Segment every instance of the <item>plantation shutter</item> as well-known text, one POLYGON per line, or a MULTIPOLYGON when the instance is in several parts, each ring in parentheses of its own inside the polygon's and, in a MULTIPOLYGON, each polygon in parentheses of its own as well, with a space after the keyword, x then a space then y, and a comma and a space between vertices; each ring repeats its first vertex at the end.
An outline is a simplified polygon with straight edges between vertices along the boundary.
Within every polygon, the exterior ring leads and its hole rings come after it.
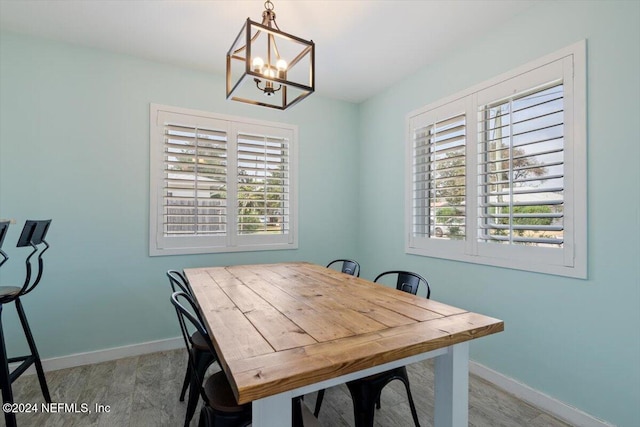
POLYGON ((150 183, 150 255, 163 255, 293 249, 297 247, 297 152, 296 147, 297 127, 280 123, 247 120, 198 111, 150 104, 150 183))
POLYGON ((227 230, 227 134, 225 130, 182 124, 175 121, 164 124, 164 158, 163 221, 164 236, 224 236, 227 230))
POLYGON ((238 169, 237 178, 238 194, 236 207, 238 211, 237 230, 238 235, 284 235, 290 232, 290 139, 286 137, 240 131, 237 135, 237 153, 238 169))
POLYGON ((558 82, 479 107, 479 161, 478 190, 480 210, 478 236, 479 242, 489 242, 535 246, 563 247, 564 237, 564 96, 563 84, 558 82))
POLYGON ((586 123, 586 45, 583 41, 466 90, 431 103, 407 115, 407 128, 405 152, 405 252, 412 254, 586 279, 587 252, 586 123))
POLYGON ((413 130, 413 211, 412 220, 414 237, 440 238, 457 240, 464 239, 466 232, 465 218, 466 194, 465 182, 466 154, 466 120, 464 112, 418 125, 413 130))

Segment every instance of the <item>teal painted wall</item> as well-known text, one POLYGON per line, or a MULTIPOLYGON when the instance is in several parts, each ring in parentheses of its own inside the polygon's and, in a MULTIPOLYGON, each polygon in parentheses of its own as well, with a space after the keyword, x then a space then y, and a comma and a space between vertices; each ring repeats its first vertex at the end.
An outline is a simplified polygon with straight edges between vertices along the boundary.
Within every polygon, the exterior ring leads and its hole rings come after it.
MULTIPOLYGON (((2 283, 22 276, 20 260, 24 253, 12 247, 25 218, 53 217, 45 278, 39 289, 24 300, 42 355, 47 358, 178 336, 175 317, 167 302, 168 285, 163 272, 170 268, 306 259, 319 264, 338 256, 353 256, 361 261, 364 277, 370 278, 383 269, 408 268, 428 276, 436 299, 506 320, 506 332, 471 343, 472 359, 582 410, 620 426, 637 426, 640 419, 640 246, 640 133, 637 126, 640 115, 640 5, 636 2, 541 2, 507 25, 451 51, 449 55, 359 106, 314 96, 284 113, 224 101, 223 77, 133 58, 0 32, 0 216, 18 219, 4 245, 13 258, 0 272, 2 283), (408 112, 585 38, 588 44, 588 162, 589 280, 578 280, 408 255, 404 254, 403 187, 405 117, 408 112), (292 251, 164 257, 148 257, 148 106, 151 102, 295 124, 300 128, 300 249, 292 251)), ((3 312, 8 347, 17 353, 24 346, 12 306, 3 312)))
MULTIPOLYGON (((11 258, 0 272, 2 283, 22 280, 25 252, 14 247, 25 218, 52 218, 45 274, 41 286, 24 301, 42 356, 47 358, 180 336, 175 314, 168 301, 169 285, 164 272, 169 268, 303 260, 324 264, 337 257, 356 257, 355 228, 357 204, 352 203, 350 192, 339 189, 345 183, 357 180, 356 156, 357 106, 314 96, 287 112, 274 111, 224 100, 224 77, 104 52, 0 32, 0 218, 15 218, 19 223, 12 225, 4 246, 11 258), (148 257, 149 201, 149 102, 299 125, 299 250, 165 257, 148 257)), ((3 312, 8 347, 13 355, 26 346, 12 304, 3 312)))
POLYGON ((640 130, 640 2, 565 2, 542 2, 501 28, 458 47, 445 57, 361 105, 360 110, 360 141, 361 145, 359 253, 364 276, 370 278, 383 269, 403 268, 420 272, 430 279, 433 298, 505 320, 506 332, 471 343, 471 357, 480 363, 593 415, 621 426, 635 427, 640 425, 640 191, 640 130), (588 280, 578 280, 404 254, 404 210, 403 187, 405 120, 406 113, 581 40, 587 38, 588 58, 588 280))

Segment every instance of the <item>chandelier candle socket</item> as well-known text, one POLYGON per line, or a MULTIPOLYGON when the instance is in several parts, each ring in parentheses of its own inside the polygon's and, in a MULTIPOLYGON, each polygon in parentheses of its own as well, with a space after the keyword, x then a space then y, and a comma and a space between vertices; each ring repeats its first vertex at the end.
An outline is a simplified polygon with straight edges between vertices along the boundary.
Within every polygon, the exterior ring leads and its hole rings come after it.
POLYGON ((227 99, 283 110, 294 105, 314 92, 315 82, 314 74, 315 58, 315 45, 313 41, 308 41, 281 31, 277 25, 273 2, 267 0, 264 5, 265 9, 262 15, 262 22, 258 23, 248 18, 227 54, 227 76, 226 95, 227 99))

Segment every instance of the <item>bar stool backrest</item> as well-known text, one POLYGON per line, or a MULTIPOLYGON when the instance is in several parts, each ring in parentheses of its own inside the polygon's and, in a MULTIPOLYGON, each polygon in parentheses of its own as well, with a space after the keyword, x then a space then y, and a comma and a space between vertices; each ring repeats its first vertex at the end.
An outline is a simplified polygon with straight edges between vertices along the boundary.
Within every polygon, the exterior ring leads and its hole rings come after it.
POLYGON ((24 247, 31 246, 33 249, 25 261, 26 267, 26 272, 25 281, 21 291, 18 296, 24 295, 32 291, 39 283, 43 274, 44 262, 42 258, 43 254, 49 249, 49 245, 45 239, 52 220, 26 220, 24 227, 18 240, 17 247, 24 247), (31 259, 39 250, 38 261, 38 271, 35 280, 31 283, 32 268, 31 263, 31 259), (44 247, 41 251, 38 246, 43 243, 44 247))
POLYGON ((2 250, 2 246, 7 233, 10 222, 8 221, 0 221, 0 257, 1 255, 2 259, 0 262, 0 266, 5 263, 8 259, 9 258, 7 254, 3 251, 2 250))
POLYGON ((18 241, 17 247, 36 246, 43 243, 48 246, 47 242, 44 239, 48 231, 51 222, 50 218, 49 220, 26 220, 26 221, 18 241))

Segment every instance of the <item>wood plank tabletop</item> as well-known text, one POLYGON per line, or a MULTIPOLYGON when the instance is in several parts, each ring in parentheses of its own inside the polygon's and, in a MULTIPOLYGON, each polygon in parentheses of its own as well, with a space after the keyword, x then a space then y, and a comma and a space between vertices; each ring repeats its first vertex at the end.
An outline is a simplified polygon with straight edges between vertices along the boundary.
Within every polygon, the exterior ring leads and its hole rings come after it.
POLYGON ((407 293, 310 263, 289 263, 248 265, 184 269, 211 334, 221 365, 227 374, 240 404, 389 362, 502 331, 505 327, 502 321, 407 293))

